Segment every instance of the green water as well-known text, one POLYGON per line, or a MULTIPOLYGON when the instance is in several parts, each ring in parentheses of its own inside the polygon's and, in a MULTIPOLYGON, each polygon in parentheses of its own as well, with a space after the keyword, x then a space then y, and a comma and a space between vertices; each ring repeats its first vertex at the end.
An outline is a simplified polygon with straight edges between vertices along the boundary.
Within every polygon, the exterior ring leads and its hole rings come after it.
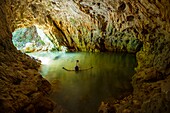
POLYGON ((103 99, 105 101, 118 98, 126 92, 132 89, 130 82, 131 78, 134 73, 134 68, 136 65, 135 55, 130 54, 112 53, 88 53, 84 52, 74 53, 61 53, 55 52, 57 53, 51 53, 35 54, 38 56, 42 56, 45 61, 41 68, 41 72, 44 77, 49 80, 53 87, 53 92, 50 97, 58 104, 71 113, 97 113, 98 108, 100 104, 103 99), (89 67, 93 66, 93 69, 82 71, 77 72, 73 71, 67 71, 61 68, 64 67, 70 69, 74 69, 76 64, 76 60, 80 60, 79 65, 81 69, 89 68, 89 67))

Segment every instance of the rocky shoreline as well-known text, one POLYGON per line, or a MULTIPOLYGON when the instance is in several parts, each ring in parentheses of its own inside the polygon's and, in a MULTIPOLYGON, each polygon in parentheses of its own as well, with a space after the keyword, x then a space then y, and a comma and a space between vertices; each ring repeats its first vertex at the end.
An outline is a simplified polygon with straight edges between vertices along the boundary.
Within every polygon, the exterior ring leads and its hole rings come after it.
MULTIPOLYGON (((20 112, 31 113, 29 112, 36 113, 38 112, 45 113, 52 110, 54 106, 53 102, 48 97, 48 93, 51 89, 51 86, 38 72, 39 63, 17 50, 12 43, 12 32, 19 28, 36 25, 40 28, 44 29, 45 34, 47 34, 52 42, 56 47, 65 46, 70 50, 77 51, 91 51, 95 52, 104 51, 111 51, 118 50, 136 53, 138 65, 136 69, 136 73, 132 79, 132 84, 134 89, 132 94, 122 100, 114 102, 109 105, 111 109, 115 109, 116 110, 111 112, 126 113, 170 113, 170 84, 169 86, 170 74, 170 18, 169 14, 170 10, 170 0, 113 0, 94 0, 90 1, 82 0, 36 0, 1 0, 0 3, 0 61, 0 74, 1 72, 0 81, 0 112, 5 113, 16 113, 20 112), (141 42, 142 46, 138 43, 141 42)), ((108 105, 105 107, 108 109, 108 105)))

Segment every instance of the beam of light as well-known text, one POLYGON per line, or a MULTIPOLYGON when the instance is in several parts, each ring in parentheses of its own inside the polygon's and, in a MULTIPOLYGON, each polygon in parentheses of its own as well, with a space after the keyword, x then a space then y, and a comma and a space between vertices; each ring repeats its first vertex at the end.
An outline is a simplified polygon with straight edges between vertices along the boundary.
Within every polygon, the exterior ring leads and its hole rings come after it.
POLYGON ((68 51, 67 47, 63 46, 60 47, 62 52, 67 52, 68 51))
POLYGON ((36 25, 36 28, 37 32, 41 39, 45 44, 47 46, 49 46, 47 47, 51 49, 54 48, 54 45, 47 36, 42 29, 39 29, 36 25))
POLYGON ((45 44, 47 42, 48 43, 52 42, 48 39, 43 30, 39 29, 36 25, 36 29, 38 34, 41 38, 41 40, 43 40, 45 44))
POLYGON ((33 58, 37 59, 41 61, 41 64, 46 65, 50 65, 51 62, 52 64, 52 59, 49 57, 44 57, 43 55, 43 57, 34 53, 25 53, 28 55, 33 58))
POLYGON ((47 65, 51 63, 51 59, 46 57, 38 57, 37 60, 38 58, 41 62, 41 64, 47 65))
POLYGON ((28 55, 31 57, 32 57, 41 61, 41 64, 48 65, 49 65, 55 61, 53 60, 58 60, 59 59, 63 56, 64 57, 63 55, 65 55, 65 53, 56 51, 57 52, 40 52, 26 53, 28 55))

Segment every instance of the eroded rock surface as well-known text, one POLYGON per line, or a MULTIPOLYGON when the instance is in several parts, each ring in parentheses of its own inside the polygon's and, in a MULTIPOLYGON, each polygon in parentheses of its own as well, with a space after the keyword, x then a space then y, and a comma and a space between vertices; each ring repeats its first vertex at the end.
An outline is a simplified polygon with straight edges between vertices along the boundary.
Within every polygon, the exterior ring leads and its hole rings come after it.
POLYGON ((137 38, 135 33, 137 32, 135 26, 134 28, 135 22, 135 18, 129 10, 128 8, 124 9, 119 8, 119 5, 124 4, 124 7, 128 7, 125 2, 120 3, 116 0, 114 4, 109 1, 79 1, 65 0, 61 1, 59 0, 55 1, 51 0, 46 1, 44 0, 39 1, 33 0, 30 1, 24 0, 22 1, 14 2, 10 2, 11 6, 12 6, 11 11, 13 20, 11 22, 11 28, 14 29, 21 27, 29 26, 34 25, 38 26, 44 29, 44 32, 50 37, 53 42, 58 48, 61 46, 66 46, 71 51, 126 51, 135 53, 140 50, 142 44, 137 38))
POLYGON ((51 51, 56 49, 56 48, 53 43, 49 40, 49 36, 48 38, 44 33, 43 30, 40 29, 35 26, 30 26, 32 27, 18 29, 13 32, 13 35, 12 40, 15 47, 17 47, 18 50, 20 50, 24 53, 30 52, 45 51, 51 51))
MULTIPOLYGON (((1 58, 2 71, 6 73, 10 70, 15 69, 12 65, 3 63, 6 59, 6 55, 14 59, 17 53, 15 48, 6 44, 6 39, 10 40, 11 34, 15 29, 22 27, 29 27, 33 25, 37 25, 40 28, 44 29, 44 31, 50 38, 57 47, 63 46, 67 46, 69 50, 76 51, 124 51, 136 53, 138 50, 137 57, 138 66, 136 69, 136 73, 132 79, 132 84, 134 88, 133 94, 120 101, 116 101, 115 104, 110 105, 110 107, 114 107, 116 111, 114 112, 123 113, 127 113, 131 112, 138 113, 169 113, 170 111, 169 87, 170 63, 170 18, 169 14, 170 10, 170 0, 11 0, 1 0, 0 3, 1 8, 0 11, 1 18, 0 19, 0 29, 1 49, 2 53, 1 58), (4 66, 9 67, 8 71, 4 66), (8 51, 5 49, 8 48, 8 51)), ((11 100, 11 96, 10 98, 5 100, 3 105, 10 108, 11 104, 8 104, 8 102, 14 103, 15 98, 11 100)), ((23 97, 25 104, 29 103, 29 96, 23 97)), ((5 78, 8 74, 2 74, 2 84, 6 83, 3 78, 6 80, 5 78)), ((12 108, 14 112, 24 105, 15 104, 20 107, 12 108)), ((15 86, 9 85, 10 89, 7 87, 11 92, 15 86)), ((30 65, 21 64, 29 69, 31 69, 30 65)), ((27 109, 33 108, 34 104, 31 104, 27 109)), ((7 81, 12 81, 9 75, 9 78, 7 77, 7 81)), ((18 58, 15 62, 22 62, 18 58)), ((18 84, 18 79, 13 83, 18 84)), ((22 57, 21 52, 18 56, 22 57)), ((25 54, 22 58, 26 58, 25 54)), ((3 94, 10 94, 6 92, 3 94)), ((19 67, 18 70, 23 68, 19 67)), ((31 60, 25 60, 29 62, 31 60)), ((25 68, 23 72, 25 72, 25 68)))
POLYGON ((10 20, 9 22, 7 18, 8 16, 6 15, 11 14, 7 11, 11 11, 7 5, 10 1, 2 1, 4 0, 0 1, 0 18, 1 16, 0 23, 0 112, 3 113, 46 113, 52 111, 54 107, 54 103, 48 98, 48 94, 49 94, 51 90, 51 86, 49 82, 46 80, 39 74, 38 69, 40 65, 35 59, 33 59, 17 50, 12 43, 12 32, 10 28, 10 20))
POLYGON ((39 113, 37 112, 45 113, 53 110, 54 106, 54 103, 48 98, 48 94, 49 94, 51 90, 51 86, 49 82, 42 77, 38 72, 38 69, 40 65, 40 62, 33 59, 17 50, 16 49, 12 44, 12 43, 11 39, 2 39, 0 38, 1 47, 0 52, 0 112, 3 113, 22 113, 20 112, 27 113, 39 113))

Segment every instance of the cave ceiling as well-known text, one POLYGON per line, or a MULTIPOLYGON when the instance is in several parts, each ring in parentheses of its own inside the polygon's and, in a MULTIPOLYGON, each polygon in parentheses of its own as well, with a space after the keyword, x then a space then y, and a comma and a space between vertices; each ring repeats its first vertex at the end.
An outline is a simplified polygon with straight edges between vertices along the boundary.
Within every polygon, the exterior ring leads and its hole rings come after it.
POLYGON ((145 0, 140 1, 136 0, 97 0, 93 1, 89 0, 13 0, 11 1, 7 0, 4 9, 7 13, 7 19, 11 32, 18 28, 29 27, 35 25, 44 30, 45 33, 55 42, 59 43, 59 45, 63 45, 75 50, 78 51, 102 50, 113 51, 117 48, 117 50, 125 50, 130 52, 137 51, 138 45, 135 45, 135 48, 130 46, 135 44, 131 42, 146 41, 146 35, 157 32, 170 32, 169 22, 170 18, 169 14, 170 8, 168 9, 169 1, 161 0, 163 1, 157 0, 153 1, 149 0, 145 0), (124 45, 117 43, 117 40, 123 40, 123 43, 130 42, 125 45, 131 45, 125 48, 124 45))
MULTIPOLYGON (((128 98, 126 99, 137 100, 140 102, 140 107, 130 104, 128 109, 134 111, 138 110, 141 113, 147 112, 148 113, 159 113, 157 112, 165 113, 169 113, 170 103, 169 97, 170 97, 169 83, 170 79, 170 36, 170 18, 169 14, 170 10, 170 0, 0 0, 0 42, 1 78, 1 94, 3 98, 0 99, 4 101, 4 109, 9 110, 13 109, 14 113, 19 109, 23 107, 32 101, 28 96, 32 92, 38 91, 43 92, 44 88, 40 85, 39 89, 35 89, 28 91, 25 89, 30 88, 30 83, 35 85, 39 84, 44 84, 44 81, 38 72, 38 64, 29 57, 17 50, 12 44, 12 32, 19 28, 36 26, 44 31, 54 43, 58 43, 61 46, 67 46, 70 50, 77 51, 119 51, 137 52, 136 56, 137 62, 136 74, 132 77, 132 84, 134 89, 132 98, 128 98), (15 84, 20 84, 20 76, 22 81, 26 79, 27 87, 24 87, 24 95, 28 94, 26 97, 18 94, 17 88, 23 90, 19 86, 15 87, 15 84), (11 98, 10 91, 16 91, 14 97, 25 97, 16 102, 16 98, 11 98), (142 48, 137 48, 140 47, 138 41, 142 42, 142 48), (29 82, 29 80, 22 77, 27 77, 34 82, 29 82), (43 81, 38 82, 37 78, 43 81), (21 105, 23 102, 26 104, 21 105), (19 69, 19 72, 15 71, 19 69), (19 77, 19 82, 17 81, 19 77)), ((47 105, 48 101, 42 105, 47 105)), ((127 104, 123 107, 127 109, 127 104)), ((123 109, 122 105, 119 110, 123 109)), ((48 92, 50 89, 46 88, 48 92)), ((126 101, 128 103, 133 101, 126 101)), ((39 102, 45 98, 42 98, 39 102)), ((36 96, 36 98, 40 96, 36 96)))

